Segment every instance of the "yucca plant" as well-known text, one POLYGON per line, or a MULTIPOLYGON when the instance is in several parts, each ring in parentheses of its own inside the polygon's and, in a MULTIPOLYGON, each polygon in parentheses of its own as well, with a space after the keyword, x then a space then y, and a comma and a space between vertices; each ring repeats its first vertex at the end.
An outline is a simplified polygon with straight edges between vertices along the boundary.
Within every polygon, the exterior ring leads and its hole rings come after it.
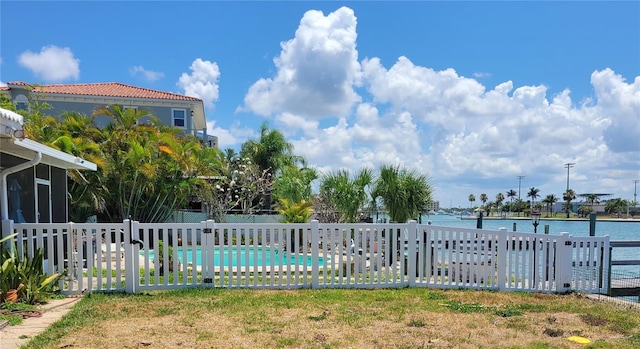
POLYGON ((35 252, 32 258, 27 257, 20 260, 17 265, 18 272, 20 276, 21 282, 18 291, 18 296, 24 303, 33 304, 40 302, 50 297, 53 293, 53 288, 61 274, 57 273, 51 275, 47 275, 44 270, 43 264, 44 258, 44 248, 38 248, 35 252))
POLYGON ((29 257, 19 258, 16 253, 16 249, 15 242, 8 243, 18 234, 12 234, 0 240, 0 290, 2 290, 3 295, 7 295, 10 290, 17 290, 18 299, 25 303, 34 304, 43 300, 50 296, 53 291, 53 287, 61 275, 57 273, 49 276, 43 270, 44 249, 40 248, 36 250, 33 257, 29 257))

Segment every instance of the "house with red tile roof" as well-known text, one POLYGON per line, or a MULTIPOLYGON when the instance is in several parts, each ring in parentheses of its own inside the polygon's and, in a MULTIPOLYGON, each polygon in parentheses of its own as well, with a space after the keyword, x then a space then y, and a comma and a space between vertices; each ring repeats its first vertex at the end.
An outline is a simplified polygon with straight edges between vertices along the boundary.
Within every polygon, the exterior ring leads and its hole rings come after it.
MULTIPOLYGON (((209 146, 217 147, 217 138, 206 135, 206 118, 202 99, 174 93, 133 86, 116 82, 71 84, 35 85, 17 81, 18 82, 8 82, 6 86, 0 88, 0 92, 7 94, 16 104, 18 110, 29 108, 29 101, 34 100, 47 103, 52 107, 47 112, 53 115, 58 115, 67 111, 73 111, 91 116, 96 108, 117 104, 127 108, 143 109, 149 111, 165 124, 184 129, 186 133, 191 133, 206 139, 209 146)), ((109 118, 97 116, 96 122, 100 127, 109 122, 109 118)))

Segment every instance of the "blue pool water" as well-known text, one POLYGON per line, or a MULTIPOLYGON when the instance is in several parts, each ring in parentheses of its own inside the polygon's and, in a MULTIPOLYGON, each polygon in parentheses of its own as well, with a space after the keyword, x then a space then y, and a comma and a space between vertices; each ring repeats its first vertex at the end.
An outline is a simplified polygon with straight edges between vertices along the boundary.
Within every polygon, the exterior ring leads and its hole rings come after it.
MULTIPOLYGON (((213 259, 215 267, 219 267, 222 258, 222 263, 226 266, 230 265, 234 267, 238 266, 242 267, 249 266, 271 266, 273 257, 273 265, 303 265, 312 266, 312 257, 295 254, 294 255, 269 247, 250 247, 224 246, 225 247, 215 246, 213 250, 213 259)), ((185 256, 187 264, 202 265, 202 249, 198 246, 178 247, 174 249, 174 253, 178 258, 181 263, 185 263, 185 256)), ((149 260, 154 260, 154 251, 150 249, 149 254, 149 260)), ((145 256, 145 251, 140 251, 141 256, 145 256)), ((318 265, 323 265, 321 257, 318 265)))

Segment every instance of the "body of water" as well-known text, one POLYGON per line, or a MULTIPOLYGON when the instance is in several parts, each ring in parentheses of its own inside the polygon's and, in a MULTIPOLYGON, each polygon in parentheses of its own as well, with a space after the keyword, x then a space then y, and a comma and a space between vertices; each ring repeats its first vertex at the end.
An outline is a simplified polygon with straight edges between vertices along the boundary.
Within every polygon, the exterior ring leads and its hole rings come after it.
MULTIPOLYGON (((595 236, 602 236, 609 235, 611 240, 640 240, 640 222, 636 221, 596 221, 595 236)), ((548 225, 550 234, 558 235, 564 231, 576 236, 589 236, 589 230, 590 224, 589 220, 581 221, 545 220, 542 218, 537 229, 538 233, 544 233, 545 229, 545 225, 548 225)), ((513 231, 513 225, 516 224, 516 231, 525 232, 533 232, 534 228, 530 219, 483 219, 483 229, 495 230, 504 227, 509 231, 513 231)), ((422 221, 424 223, 431 219, 433 225, 472 228, 476 228, 476 219, 460 219, 459 216, 443 215, 432 215, 428 216, 423 216, 422 221)))
MULTIPOLYGON (((595 236, 610 236, 610 241, 629 240, 640 241, 640 222, 636 221, 596 221, 595 236)), ((568 220, 547 220, 541 219, 540 223, 537 229, 538 234, 543 234, 545 231, 545 225, 549 225, 549 234, 556 235, 566 232, 576 236, 589 236, 590 223, 588 220, 582 221, 568 220)), ((534 228, 530 219, 483 219, 482 229, 494 230, 505 228, 509 231, 513 231, 514 223, 518 232, 533 232, 534 228)), ((430 215, 422 217, 422 222, 424 223, 430 220, 432 225, 441 226, 472 228, 476 228, 477 223, 476 219, 462 219, 458 216, 444 215, 430 215)), ((614 248, 612 252, 612 260, 640 260, 640 248, 614 248)), ((640 266, 616 266, 616 270, 628 272, 636 275, 640 274, 640 266)))
MULTIPOLYGON (((596 236, 602 236, 609 235, 611 240, 640 240, 640 222, 636 221, 596 221, 596 236)), ((580 221, 546 220, 542 218, 538 227, 538 233, 544 233, 545 229, 545 225, 549 225, 549 234, 559 235, 564 232, 577 236, 589 236, 589 221, 580 221)), ((506 227, 508 231, 513 231, 513 226, 515 222, 516 231, 533 233, 533 226, 530 219, 483 219, 482 224, 482 229, 490 229, 494 230, 506 227)), ((453 227, 476 228, 476 219, 462 219, 458 216, 442 215, 430 215, 422 218, 422 224, 430 220, 433 225, 437 225, 453 227)))

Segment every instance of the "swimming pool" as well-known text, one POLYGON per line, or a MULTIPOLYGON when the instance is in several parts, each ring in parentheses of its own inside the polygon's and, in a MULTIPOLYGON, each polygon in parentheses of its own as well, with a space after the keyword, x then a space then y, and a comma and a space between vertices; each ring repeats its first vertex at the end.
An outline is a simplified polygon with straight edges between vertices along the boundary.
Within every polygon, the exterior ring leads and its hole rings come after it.
MULTIPOLYGON (((222 263, 226 266, 230 265, 234 267, 238 266, 242 267, 249 266, 271 266, 273 257, 273 265, 303 265, 312 266, 312 257, 298 254, 291 254, 284 252, 272 247, 248 247, 226 246, 215 246, 213 249, 213 255, 214 267, 219 267, 222 258, 222 263)), ((186 264, 202 265, 202 251, 200 246, 174 247, 174 253, 180 262, 184 264, 186 256, 186 264)), ((154 260, 154 251, 149 249, 149 259, 154 260)), ((140 254, 141 258, 145 256, 145 251, 141 249, 140 254)), ((319 257, 319 265, 323 266, 323 260, 319 257)))

